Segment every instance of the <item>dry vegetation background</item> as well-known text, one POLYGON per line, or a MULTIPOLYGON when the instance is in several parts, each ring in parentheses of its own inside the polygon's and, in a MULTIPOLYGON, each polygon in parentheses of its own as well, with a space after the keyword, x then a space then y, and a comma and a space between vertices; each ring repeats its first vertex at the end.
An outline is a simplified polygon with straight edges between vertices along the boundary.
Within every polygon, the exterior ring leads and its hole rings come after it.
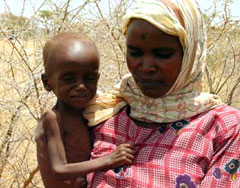
MULTIPOLYGON (((124 37, 121 33, 121 18, 135 0, 101 0, 108 4, 103 8, 100 0, 90 0, 80 1, 79 5, 73 8, 70 5, 72 0, 58 1, 44 0, 39 7, 34 7, 34 12, 31 17, 15 16, 9 11, 0 15, 0 62, 1 66, 0 77, 0 188, 37 187, 43 187, 41 181, 37 166, 34 137, 34 131, 37 123, 42 113, 46 108, 50 108, 55 100, 51 93, 45 92, 41 83, 40 76, 43 71, 41 52, 46 38, 62 31, 74 31, 81 32, 86 34, 95 40, 101 54, 101 76, 99 87, 102 91, 109 90, 127 71, 124 58, 125 50, 124 37)), ((207 72, 205 79, 208 81, 204 89, 221 96, 223 101, 236 107, 240 107, 239 85, 240 81, 239 67, 240 61, 240 18, 233 18, 229 9, 229 0, 218 0, 212 2, 211 10, 205 10, 204 13, 208 35, 208 55, 206 72, 207 72), (221 9, 215 5, 221 5, 221 9)), ((24 12, 24 5, 29 0, 23 0, 22 12, 24 12)), ((7 1, 3 0, 2 2, 7 8, 7 1)))

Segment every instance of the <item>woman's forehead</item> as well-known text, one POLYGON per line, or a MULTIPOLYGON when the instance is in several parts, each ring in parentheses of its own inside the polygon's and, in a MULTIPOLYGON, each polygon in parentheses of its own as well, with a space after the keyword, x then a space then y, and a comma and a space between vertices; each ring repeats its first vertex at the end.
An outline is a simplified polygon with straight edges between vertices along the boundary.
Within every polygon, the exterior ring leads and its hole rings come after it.
POLYGON ((130 23, 128 27, 127 35, 127 39, 130 37, 134 39, 135 38, 137 37, 143 39, 141 40, 145 40, 149 37, 153 37, 151 38, 158 37, 178 37, 176 36, 170 35, 161 30, 150 23, 149 22, 142 19, 133 19, 130 23))

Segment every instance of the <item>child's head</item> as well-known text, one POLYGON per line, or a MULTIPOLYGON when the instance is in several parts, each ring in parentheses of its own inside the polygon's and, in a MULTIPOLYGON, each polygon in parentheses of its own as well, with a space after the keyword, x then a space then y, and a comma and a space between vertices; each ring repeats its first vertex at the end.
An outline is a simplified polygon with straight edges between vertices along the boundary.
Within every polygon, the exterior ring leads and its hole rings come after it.
POLYGON ((43 51, 43 58, 44 62, 45 74, 42 75, 42 79, 44 86, 47 91, 53 91, 57 97, 59 101, 69 106, 80 109, 82 108, 95 96, 96 92, 99 75, 98 71, 99 67, 99 54, 97 48, 95 44, 92 40, 81 34, 69 32, 65 33, 61 33, 51 38, 45 45, 43 51))

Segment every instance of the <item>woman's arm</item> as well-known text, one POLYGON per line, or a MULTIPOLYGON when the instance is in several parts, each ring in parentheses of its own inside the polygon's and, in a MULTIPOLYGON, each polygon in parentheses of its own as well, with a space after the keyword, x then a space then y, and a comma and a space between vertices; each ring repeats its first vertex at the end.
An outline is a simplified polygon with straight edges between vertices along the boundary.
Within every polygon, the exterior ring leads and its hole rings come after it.
POLYGON ((210 167, 205 175, 205 176, 201 182, 200 187, 233 187, 235 188, 240 187, 240 124, 237 124, 225 130, 222 130, 220 135, 219 133, 217 138, 218 138, 214 144, 215 153, 210 165, 210 167))

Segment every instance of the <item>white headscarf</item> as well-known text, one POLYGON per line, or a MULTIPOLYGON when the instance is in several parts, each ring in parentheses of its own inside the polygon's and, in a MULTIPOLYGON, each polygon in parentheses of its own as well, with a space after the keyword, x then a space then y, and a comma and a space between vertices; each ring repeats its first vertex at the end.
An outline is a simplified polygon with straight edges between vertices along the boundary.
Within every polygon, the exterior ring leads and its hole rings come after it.
MULTIPOLYGON (((202 78, 206 61, 205 63, 206 55, 206 40, 204 32, 204 25, 202 15, 196 1, 192 0, 139 0, 135 9, 125 15, 123 19, 123 32, 125 35, 132 18, 142 19, 150 23, 162 31, 171 35, 178 36, 182 45, 184 53, 180 72, 172 88, 161 98, 153 98, 145 96, 138 87, 131 75, 126 75, 120 83, 115 87, 115 91, 111 94, 116 97, 122 97, 131 108, 130 116, 135 119, 147 122, 155 122, 159 123, 174 122, 183 119, 188 118, 211 109, 222 103, 218 96, 208 93, 202 92, 202 78)), ((113 108, 116 113, 116 108, 113 108)))

